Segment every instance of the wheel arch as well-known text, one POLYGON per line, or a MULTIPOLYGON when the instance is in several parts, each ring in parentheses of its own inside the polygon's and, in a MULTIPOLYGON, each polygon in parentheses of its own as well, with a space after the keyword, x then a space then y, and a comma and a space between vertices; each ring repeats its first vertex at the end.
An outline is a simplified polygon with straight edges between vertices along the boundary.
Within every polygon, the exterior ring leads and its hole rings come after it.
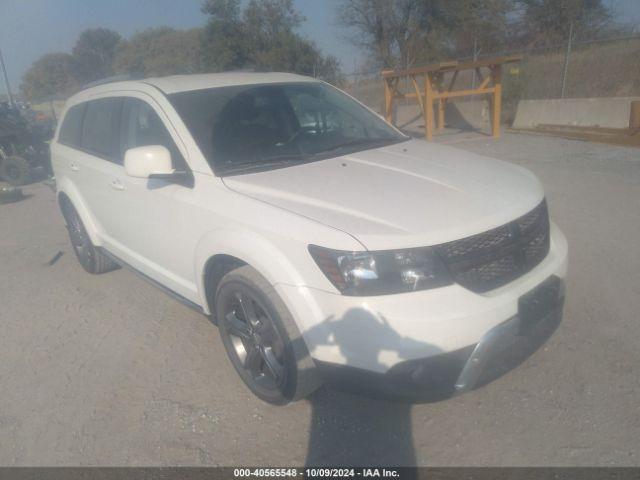
POLYGON ((227 272, 239 266, 248 265, 252 267, 272 285, 279 283, 286 283, 299 284, 303 283, 301 275, 282 250, 265 238, 258 235, 254 232, 235 230, 216 230, 205 235, 200 241, 196 249, 195 269, 197 274, 199 295, 202 300, 205 313, 210 314, 215 311, 214 301, 215 297, 215 292, 220 281, 227 272))
POLYGON ((64 180, 57 185, 58 189, 57 198, 61 212, 63 212, 64 205, 68 202, 72 206, 75 208, 93 244, 100 247, 102 243, 97 233, 97 226, 89 212, 89 210, 76 188, 69 182, 64 180))
POLYGON ((215 309, 215 296, 219 283, 226 273, 248 263, 234 256, 222 253, 219 253, 212 256, 206 261, 203 274, 204 282, 203 288, 205 301, 204 309, 211 314, 215 309))

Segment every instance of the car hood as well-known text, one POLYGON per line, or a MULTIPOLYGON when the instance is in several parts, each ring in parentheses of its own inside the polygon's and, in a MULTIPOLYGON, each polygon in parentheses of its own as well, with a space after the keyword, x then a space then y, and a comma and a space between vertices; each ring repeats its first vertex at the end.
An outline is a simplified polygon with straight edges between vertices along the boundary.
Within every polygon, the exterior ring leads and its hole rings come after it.
MULTIPOLYGON (((524 168, 505 162, 481 156, 448 146, 416 140, 412 140, 389 146, 363 151, 325 160, 268 171, 224 178, 225 184, 232 190, 317 221, 352 235, 369 250, 433 245, 473 235, 506 223, 530 211, 544 198, 543 189, 534 175, 524 168)), ((321 239, 311 241, 322 245, 321 239)))

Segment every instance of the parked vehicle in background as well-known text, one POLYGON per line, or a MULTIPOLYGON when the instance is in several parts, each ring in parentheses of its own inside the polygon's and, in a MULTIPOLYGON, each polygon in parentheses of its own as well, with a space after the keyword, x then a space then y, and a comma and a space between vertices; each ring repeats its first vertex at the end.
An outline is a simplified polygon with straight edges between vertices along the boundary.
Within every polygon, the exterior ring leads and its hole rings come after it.
POLYGON ((47 143, 51 136, 54 125, 42 120, 38 123, 35 112, 32 124, 27 120, 20 109, 11 106, 7 103, 1 103, 0 108, 0 179, 4 180, 12 185, 23 185, 30 181, 35 170, 41 169, 50 174, 49 148, 47 143))
POLYGON ((279 405, 308 395, 326 378, 353 379, 396 394, 419 395, 438 389, 449 395, 464 392, 487 381, 513 357, 536 348, 552 333, 561 318, 567 262, 567 240, 550 220, 542 186, 532 173, 515 165, 407 137, 364 106, 332 86, 310 78, 286 74, 231 73, 169 77, 111 83, 87 89, 70 98, 51 148, 60 204, 79 263, 90 273, 103 273, 124 264, 191 307, 210 316, 218 325, 228 356, 244 383, 261 399, 279 405))

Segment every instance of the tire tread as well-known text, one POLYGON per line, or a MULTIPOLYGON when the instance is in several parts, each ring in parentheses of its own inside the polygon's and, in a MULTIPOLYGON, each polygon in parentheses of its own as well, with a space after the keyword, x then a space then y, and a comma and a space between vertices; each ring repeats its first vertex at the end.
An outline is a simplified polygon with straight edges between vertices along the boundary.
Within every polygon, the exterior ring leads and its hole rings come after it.
MULTIPOLYGON (((118 269, 120 267, 117 263, 107 256, 91 242, 91 246, 93 250, 93 256, 94 260, 93 265, 89 268, 82 265, 85 270, 89 273, 98 275, 118 269)), ((86 228, 73 204, 66 197, 62 202, 61 209, 66 222, 68 225, 70 223, 68 216, 73 215, 77 217, 86 235, 86 228)))
POLYGON ((296 382, 294 392, 287 400, 289 402, 296 401, 308 396, 321 386, 322 380, 317 368, 309 353, 301 334, 291 314, 274 288, 259 272, 249 265, 244 265, 227 273, 220 282, 218 289, 225 283, 237 277, 252 284, 263 293, 275 308, 285 329, 293 350, 296 363, 296 382))

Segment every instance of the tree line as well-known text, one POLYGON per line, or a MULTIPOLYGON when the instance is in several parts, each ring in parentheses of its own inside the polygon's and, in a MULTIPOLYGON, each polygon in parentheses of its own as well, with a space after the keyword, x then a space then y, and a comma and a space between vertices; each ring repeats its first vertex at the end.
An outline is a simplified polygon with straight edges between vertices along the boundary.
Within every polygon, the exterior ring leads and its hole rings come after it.
POLYGON ((566 44, 571 30, 573 40, 591 40, 631 33, 632 27, 614 22, 614 12, 601 0, 343 0, 338 7, 339 23, 349 32, 351 41, 367 53, 368 65, 373 68, 406 68, 438 60, 517 50, 526 51, 533 49, 566 44))
MULTIPOLYGON (((83 85, 102 78, 120 74, 147 76, 225 71, 243 69, 286 71, 317 77, 338 84, 344 76, 339 61, 333 56, 324 54, 315 44, 298 32, 305 19, 295 8, 292 0, 204 0, 201 9, 207 18, 205 27, 179 31, 169 27, 149 28, 124 40, 117 32, 103 28, 87 29, 80 34, 71 53, 49 53, 37 60, 24 75, 21 88, 25 98, 34 101, 71 94, 83 85)), ((347 39, 362 50, 369 68, 398 68, 415 66, 436 60, 504 49, 526 49, 565 42, 571 29, 575 38, 596 38, 626 31, 627 27, 615 24, 613 12, 600 0, 338 0, 336 4, 336 22, 343 27, 347 39)))
POLYGON ((168 27, 151 28, 137 33, 125 40, 117 32, 104 28, 87 29, 80 34, 71 53, 49 53, 39 58, 23 76, 21 88, 23 95, 31 102, 70 95, 84 85, 103 78, 124 74, 141 77, 224 71, 244 69, 287 71, 317 77, 333 83, 339 82, 341 74, 339 62, 335 57, 323 54, 317 46, 297 32, 305 19, 294 7, 293 0, 204 0, 201 10, 208 17, 205 27, 186 30, 178 30, 168 27))

